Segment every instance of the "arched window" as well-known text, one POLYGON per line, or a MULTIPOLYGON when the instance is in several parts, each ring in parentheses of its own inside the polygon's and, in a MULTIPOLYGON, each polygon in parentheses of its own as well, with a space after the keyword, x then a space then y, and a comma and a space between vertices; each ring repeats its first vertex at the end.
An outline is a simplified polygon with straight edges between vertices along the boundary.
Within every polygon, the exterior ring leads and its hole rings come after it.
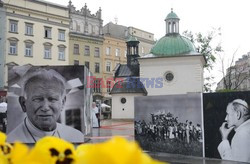
POLYGON ((88 24, 89 23, 85 22, 84 27, 84 33, 88 33, 89 29, 88 31, 88 24))
POLYGON ((18 43, 19 40, 17 38, 13 37, 9 38, 8 37, 9 43, 9 54, 12 55, 17 55, 18 43))
POLYGON ((172 31, 171 26, 171 22, 169 22, 168 25, 168 33, 171 33, 172 31))
POLYGON ((25 56, 28 57, 32 57, 33 55, 33 46, 34 42, 31 40, 26 40, 24 41, 25 43, 25 56))
POLYGON ((93 30, 92 32, 92 25, 90 23, 88 26, 89 31, 88 29, 88 33, 92 34, 93 30))
POLYGON ((84 33, 84 27, 85 29, 84 24, 86 23, 82 22, 80 28, 80 32, 83 33, 84 33))
POLYGON ((176 23, 174 22, 173 21, 172 26, 173 33, 176 33, 176 23))
POLYGON ((77 26, 77 22, 75 21, 73 21, 73 30, 75 30, 76 32, 77 26))
POLYGON ((97 25, 95 29, 97 35, 98 33, 99 35, 99 27, 97 25))
POLYGON ((52 52, 51 53, 52 49, 52 44, 48 42, 46 42, 42 45, 44 45, 44 59, 51 59, 52 58, 52 54, 51 56, 52 52))

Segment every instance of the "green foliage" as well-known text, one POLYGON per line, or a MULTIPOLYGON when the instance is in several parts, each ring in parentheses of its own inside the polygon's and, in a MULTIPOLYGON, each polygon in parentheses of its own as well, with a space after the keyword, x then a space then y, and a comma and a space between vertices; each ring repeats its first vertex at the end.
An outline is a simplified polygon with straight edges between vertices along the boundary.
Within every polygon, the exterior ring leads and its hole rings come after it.
MULTIPOLYGON (((188 37, 195 46, 197 51, 205 57, 206 63, 204 66, 205 71, 210 72, 213 68, 213 66, 219 53, 223 52, 223 50, 220 43, 216 43, 216 37, 222 34, 220 32, 220 27, 219 29, 214 29, 206 34, 198 33, 194 34, 190 31, 184 31, 183 34, 184 36, 188 37)), ((214 76, 210 74, 208 77, 205 77, 204 87, 204 91, 207 92, 211 92, 211 87, 214 83, 213 82, 214 76)))

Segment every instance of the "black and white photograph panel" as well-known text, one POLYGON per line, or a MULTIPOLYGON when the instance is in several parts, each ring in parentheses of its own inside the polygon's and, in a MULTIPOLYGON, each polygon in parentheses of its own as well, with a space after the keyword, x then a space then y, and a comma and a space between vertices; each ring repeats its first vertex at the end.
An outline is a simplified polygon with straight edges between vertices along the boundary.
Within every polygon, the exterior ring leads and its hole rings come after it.
POLYGON ((204 121, 205 147, 205 157, 216 158, 235 161, 246 162, 250 163, 250 112, 249 108, 250 100, 250 91, 245 91, 243 92, 236 92, 214 93, 209 93, 203 94, 204 121))
POLYGON ((201 93, 189 93, 191 94, 171 95, 157 96, 135 97, 135 139, 140 145, 143 149, 148 151, 155 152, 161 152, 194 156, 203 157, 203 137, 202 118, 201 107, 202 109, 201 100, 201 93))
POLYGON ((88 95, 85 95, 84 88, 84 84, 86 79, 84 71, 85 71, 84 66, 37 66, 25 65, 23 66, 13 66, 8 68, 8 99, 9 103, 7 107, 7 141, 11 143, 18 141, 25 143, 34 143, 44 136, 55 136, 66 140, 73 143, 80 143, 84 142, 84 138, 85 132, 88 126, 86 121, 88 116, 86 110, 85 100, 88 95))
POLYGON ((0 91, 0 131, 6 133, 7 119, 7 104, 8 106, 7 101, 7 91, 0 91))

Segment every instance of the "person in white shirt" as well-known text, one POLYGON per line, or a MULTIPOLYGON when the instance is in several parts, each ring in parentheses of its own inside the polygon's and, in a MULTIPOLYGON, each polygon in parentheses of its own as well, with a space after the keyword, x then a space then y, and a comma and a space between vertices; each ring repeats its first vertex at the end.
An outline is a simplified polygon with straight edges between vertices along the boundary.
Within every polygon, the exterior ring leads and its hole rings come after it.
POLYGON ((51 69, 47 70, 43 68, 29 74, 24 77, 23 88, 23 96, 19 96, 19 102, 23 110, 27 115, 20 125, 18 126, 7 135, 7 141, 11 143, 16 141, 20 141, 24 143, 35 143, 41 138, 45 136, 55 136, 66 140, 70 142, 78 143, 82 143, 84 141, 84 137, 83 133, 69 126, 67 126, 57 122, 66 100, 66 91, 65 87, 66 81, 59 73, 51 69))
POLYGON ((229 160, 231 160, 243 162, 250 162, 250 114, 249 107, 246 101, 240 99, 236 99, 228 104, 226 112, 227 112, 226 119, 225 117, 225 122, 221 125, 220 130, 222 138, 222 142, 218 145, 218 150, 222 159, 229 160), (229 135, 232 130, 235 130, 235 135, 233 136, 231 144, 229 143, 228 138, 229 135))
POLYGON ((97 107, 95 102, 93 102, 92 105, 91 116, 92 114, 92 127, 98 128, 99 127, 99 123, 98 118, 99 111, 97 107))

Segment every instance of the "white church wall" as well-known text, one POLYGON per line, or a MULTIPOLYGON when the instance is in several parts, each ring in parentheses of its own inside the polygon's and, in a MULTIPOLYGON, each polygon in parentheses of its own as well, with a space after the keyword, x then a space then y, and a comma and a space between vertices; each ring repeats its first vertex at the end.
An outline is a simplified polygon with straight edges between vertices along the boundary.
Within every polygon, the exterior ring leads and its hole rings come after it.
POLYGON ((138 93, 136 94, 128 94, 124 93, 126 94, 113 94, 112 97, 112 119, 134 119, 134 97, 138 96, 142 96, 143 95, 138 93), (122 98, 125 98, 126 100, 126 102, 124 104, 120 102, 122 98))
POLYGON ((181 94, 185 94, 189 92, 202 92, 203 84, 203 57, 199 56, 187 56, 183 57, 175 57, 147 59, 140 59, 140 74, 141 80, 145 86, 146 90, 148 91, 148 95, 158 95, 181 94), (174 75, 174 79, 169 83, 165 78, 166 72, 170 72, 174 75))

